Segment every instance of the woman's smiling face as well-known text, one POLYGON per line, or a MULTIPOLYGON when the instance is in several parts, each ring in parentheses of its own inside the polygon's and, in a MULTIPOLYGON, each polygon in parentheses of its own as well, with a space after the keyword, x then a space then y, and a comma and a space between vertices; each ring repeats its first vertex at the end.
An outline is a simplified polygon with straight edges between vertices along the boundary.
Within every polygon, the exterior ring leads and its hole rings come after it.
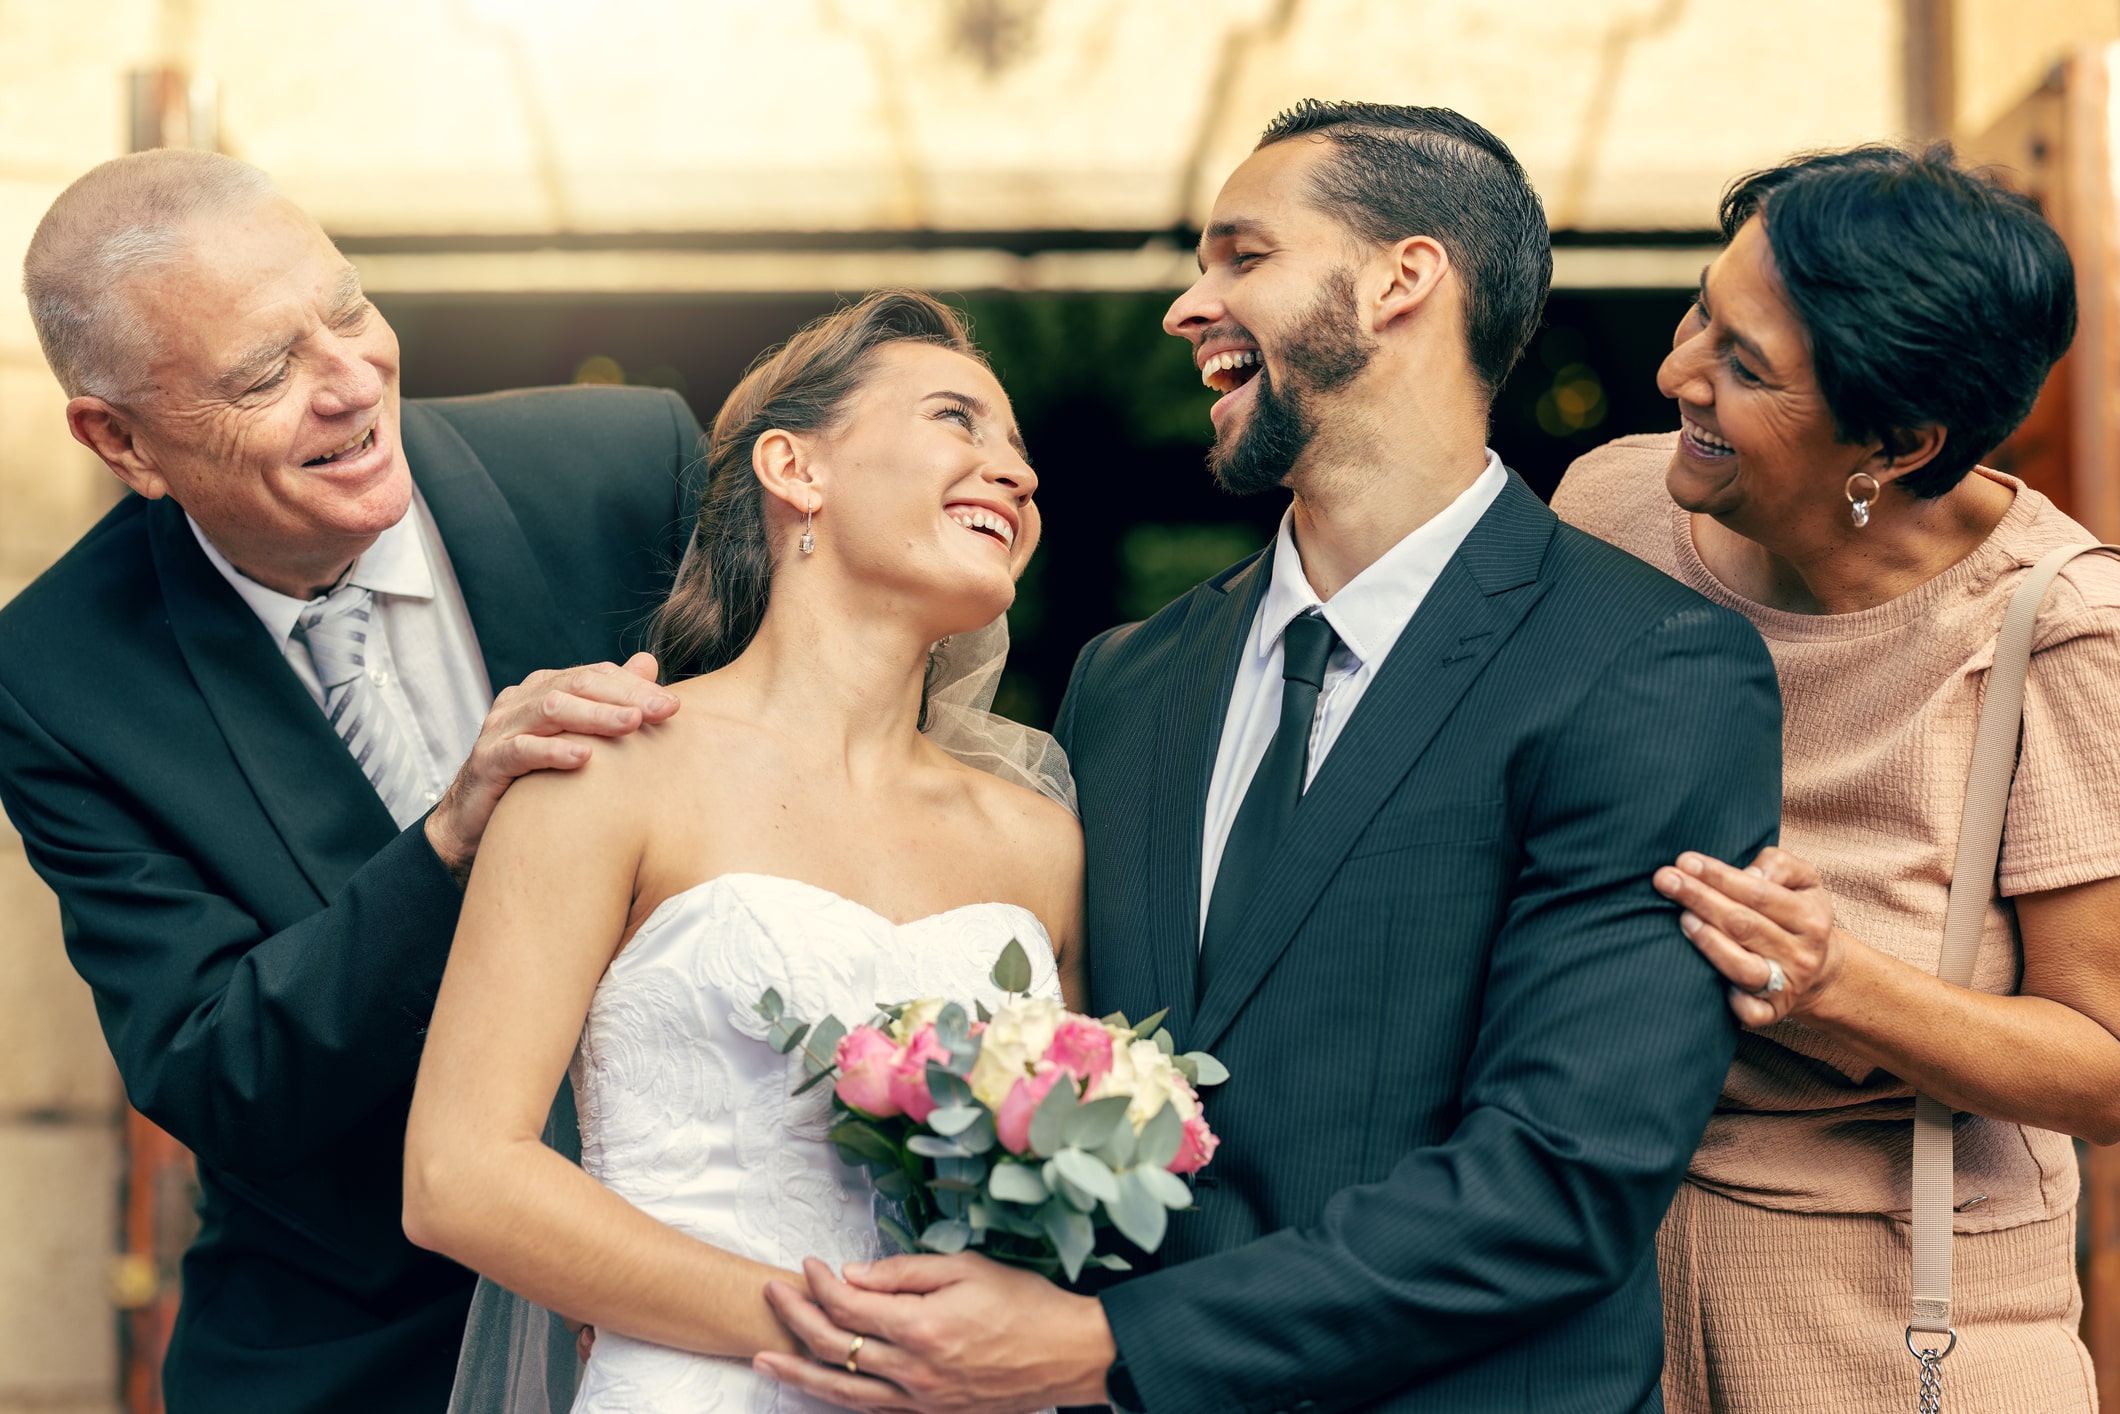
POLYGON ((1864 468, 1877 449, 1844 442, 1817 381, 1808 334, 1785 294, 1761 218, 1754 216, 1704 272, 1700 296, 1677 328, 1671 353, 1659 368, 1658 388, 1678 403, 1683 428, 1666 476, 1672 500, 1689 511, 1713 517, 1762 544, 1786 536, 1789 527, 1824 524, 1822 515, 1846 519, 1842 488, 1849 475, 1864 468))

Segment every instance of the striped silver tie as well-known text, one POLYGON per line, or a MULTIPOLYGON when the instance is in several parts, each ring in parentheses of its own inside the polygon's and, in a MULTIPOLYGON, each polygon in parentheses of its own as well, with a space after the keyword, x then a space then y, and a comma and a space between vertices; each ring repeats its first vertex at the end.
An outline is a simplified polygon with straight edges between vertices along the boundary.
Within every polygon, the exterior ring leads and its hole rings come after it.
POLYGON ((325 695, 324 708, 329 721, 394 818, 402 824, 423 812, 426 803, 412 754, 367 667, 367 640, 374 608, 371 590, 348 583, 303 610, 296 632, 307 647, 325 695))

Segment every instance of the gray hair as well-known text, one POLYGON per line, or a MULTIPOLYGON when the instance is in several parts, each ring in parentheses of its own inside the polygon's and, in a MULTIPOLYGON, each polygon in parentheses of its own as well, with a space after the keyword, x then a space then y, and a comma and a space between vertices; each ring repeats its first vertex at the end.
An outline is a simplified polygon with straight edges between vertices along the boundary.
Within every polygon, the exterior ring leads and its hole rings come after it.
POLYGON ((24 287, 34 328, 48 363, 69 397, 88 395, 122 403, 145 392, 148 368, 156 349, 153 333, 128 296, 130 279, 141 272, 169 264, 184 254, 193 235, 187 228, 200 217, 253 208, 279 195, 269 176, 254 166, 220 154, 182 149, 156 149, 104 162, 72 183, 46 212, 31 238, 24 264, 24 287))

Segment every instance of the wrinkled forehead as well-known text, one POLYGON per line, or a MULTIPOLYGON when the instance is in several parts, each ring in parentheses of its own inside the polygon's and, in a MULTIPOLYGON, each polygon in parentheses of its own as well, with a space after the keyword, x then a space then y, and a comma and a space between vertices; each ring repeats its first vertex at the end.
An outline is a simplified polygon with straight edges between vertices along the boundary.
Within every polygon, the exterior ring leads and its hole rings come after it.
POLYGON ((250 209, 202 215, 188 224, 176 257, 135 273, 128 282, 128 299, 165 355, 187 362, 219 360, 234 346, 244 346, 277 334, 292 334, 360 298, 359 276, 308 214, 278 198, 250 209))

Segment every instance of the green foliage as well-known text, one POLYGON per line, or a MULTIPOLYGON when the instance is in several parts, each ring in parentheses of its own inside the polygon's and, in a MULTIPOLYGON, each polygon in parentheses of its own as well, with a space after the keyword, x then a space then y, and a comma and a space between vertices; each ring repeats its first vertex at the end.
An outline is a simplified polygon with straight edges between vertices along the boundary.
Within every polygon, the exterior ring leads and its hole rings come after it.
POLYGON ((1033 974, 1028 956, 1020 942, 1012 937, 1005 947, 990 974, 993 985, 1006 994, 1019 995, 1028 992, 1032 983, 1033 974))
POLYGON ((1120 614, 1129 620, 1149 617, 1186 591, 1262 547, 1264 542, 1252 527, 1234 522, 1172 525, 1141 524, 1130 527, 1120 539, 1119 556, 1123 576, 1119 599, 1120 614))

